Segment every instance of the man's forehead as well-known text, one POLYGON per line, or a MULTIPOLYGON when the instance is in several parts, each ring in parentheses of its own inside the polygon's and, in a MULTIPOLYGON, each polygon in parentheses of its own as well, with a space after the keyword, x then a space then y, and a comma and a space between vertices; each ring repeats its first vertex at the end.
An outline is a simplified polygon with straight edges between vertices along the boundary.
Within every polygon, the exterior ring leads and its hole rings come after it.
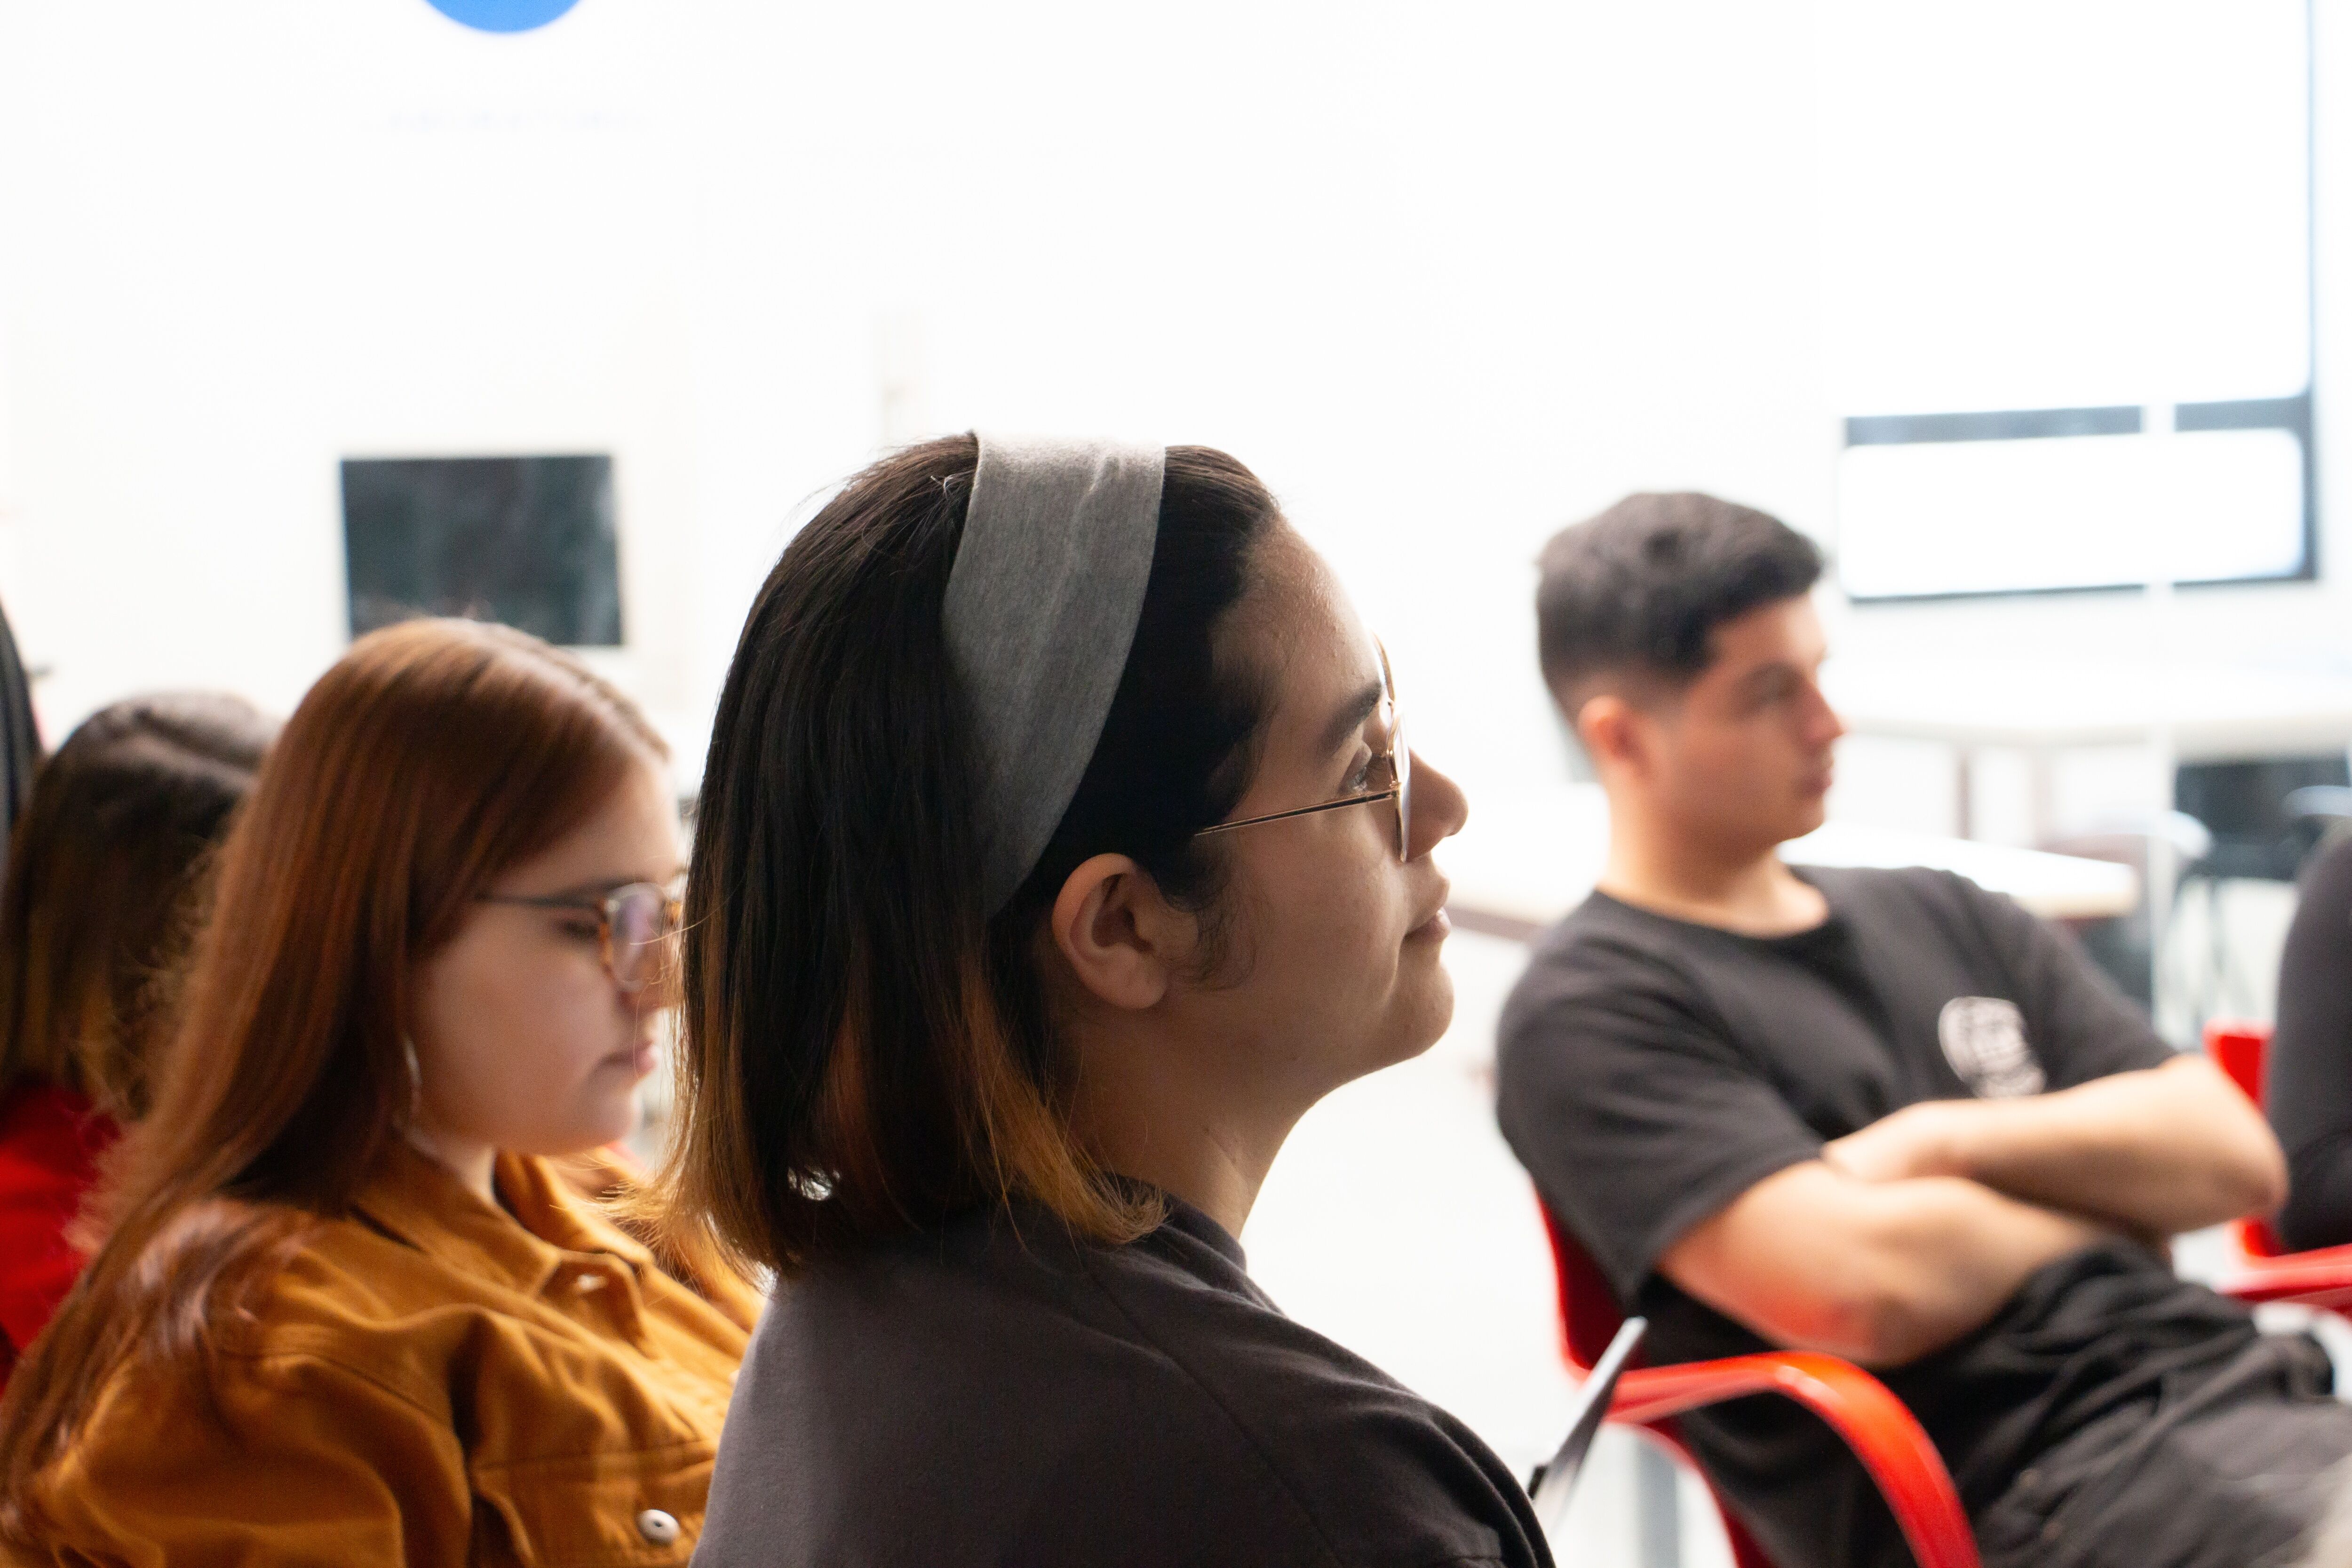
POLYGON ((1744 670, 1768 664, 1817 662, 1827 651, 1826 636, 1809 598, 1801 597, 1766 604, 1717 625, 1711 637, 1710 674, 1733 668, 1744 670))

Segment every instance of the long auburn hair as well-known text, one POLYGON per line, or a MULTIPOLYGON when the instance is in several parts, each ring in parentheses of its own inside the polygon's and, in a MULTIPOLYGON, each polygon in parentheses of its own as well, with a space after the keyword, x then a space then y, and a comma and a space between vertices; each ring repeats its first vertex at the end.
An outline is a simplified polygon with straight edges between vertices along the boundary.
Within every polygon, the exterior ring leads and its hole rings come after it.
POLYGON ((0 883, 0 1089, 25 1079, 81 1093, 119 1121, 145 1110, 146 1066, 169 1020, 169 982, 200 900, 205 868, 247 790, 277 726, 250 705, 226 693, 172 692, 126 699, 88 717, 41 768, 10 839, 5 883, 0 883))
POLYGON ((344 1211, 410 1115, 414 1090, 405 1044, 416 965, 452 938, 489 881, 584 821, 634 768, 663 756, 663 743, 625 698, 572 658, 511 628, 455 620, 415 620, 363 637, 307 693, 262 764, 252 793, 219 856, 213 917, 197 940, 149 1113, 116 1148, 90 1215, 106 1239, 0 1399, 0 1541, 25 1533, 27 1483, 66 1445, 111 1371, 128 1357, 186 1358, 205 1352, 206 1323, 300 1237, 311 1219, 344 1211))
POLYGON ((1080 862, 1106 850, 1131 855, 1170 899, 1202 914, 1213 953, 1219 944, 1225 863, 1216 841, 1195 838, 1243 795, 1267 695, 1255 673, 1217 656, 1216 627, 1244 592, 1252 551, 1280 518, 1274 498, 1244 465, 1210 447, 1168 447, 1153 563, 1126 666, 1086 774, 1039 862, 1001 912, 981 907, 967 721, 940 625, 979 456, 970 435, 924 442, 887 458, 852 479, 791 542, 753 605, 720 698, 704 774, 686 902, 678 1088, 669 1160, 639 1210, 666 1222, 679 1251, 699 1243, 788 1276, 884 1236, 923 1230, 971 1208, 1037 1203, 1082 1237, 1116 1244, 1148 1231, 1161 1211, 1100 1170, 1070 1125, 1075 1065, 1048 1013, 1034 947, 1054 897, 1080 862))

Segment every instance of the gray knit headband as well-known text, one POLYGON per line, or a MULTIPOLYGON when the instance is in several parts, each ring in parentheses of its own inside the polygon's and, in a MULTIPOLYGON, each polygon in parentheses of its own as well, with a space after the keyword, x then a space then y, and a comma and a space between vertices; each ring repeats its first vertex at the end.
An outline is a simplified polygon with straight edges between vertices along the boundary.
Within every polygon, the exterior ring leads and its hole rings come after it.
POLYGON ((991 916, 1000 910, 1034 867, 1072 800, 1100 737, 1138 625, 1154 553, 1165 451, 1089 441, 982 438, 962 534, 946 591, 942 619, 949 655, 969 707, 980 767, 974 815, 980 832, 984 908, 991 916))

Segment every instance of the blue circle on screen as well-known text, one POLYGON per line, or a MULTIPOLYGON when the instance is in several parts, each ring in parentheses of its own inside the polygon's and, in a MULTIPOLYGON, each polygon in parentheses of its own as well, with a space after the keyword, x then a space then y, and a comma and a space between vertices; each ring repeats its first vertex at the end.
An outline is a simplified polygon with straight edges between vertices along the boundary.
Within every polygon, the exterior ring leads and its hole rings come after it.
POLYGON ((542 26, 561 17, 576 5, 578 0, 428 0, 435 9, 466 26, 487 32, 517 33, 542 26))

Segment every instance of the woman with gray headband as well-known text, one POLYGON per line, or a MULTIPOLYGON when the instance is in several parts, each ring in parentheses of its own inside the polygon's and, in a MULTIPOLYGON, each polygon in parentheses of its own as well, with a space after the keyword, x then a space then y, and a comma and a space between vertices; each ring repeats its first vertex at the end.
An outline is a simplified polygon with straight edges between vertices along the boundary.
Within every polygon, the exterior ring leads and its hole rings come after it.
POLYGON ((688 892, 680 1147, 670 1172, 672 1213, 698 1217, 722 1246, 781 1276, 730 1409, 698 1563, 751 1565, 1540 1564, 1549 1561, 1520 1487, 1469 1430, 1337 1345, 1289 1321, 1250 1281, 1234 1237, 1297 1119, 1332 1088, 1428 1047, 1450 1018, 1444 879, 1428 856, 1465 817, 1461 792, 1404 750, 1385 657, 1255 476, 1221 452, 957 437, 908 448, 855 477, 789 546, 752 609, 716 718, 688 892))

